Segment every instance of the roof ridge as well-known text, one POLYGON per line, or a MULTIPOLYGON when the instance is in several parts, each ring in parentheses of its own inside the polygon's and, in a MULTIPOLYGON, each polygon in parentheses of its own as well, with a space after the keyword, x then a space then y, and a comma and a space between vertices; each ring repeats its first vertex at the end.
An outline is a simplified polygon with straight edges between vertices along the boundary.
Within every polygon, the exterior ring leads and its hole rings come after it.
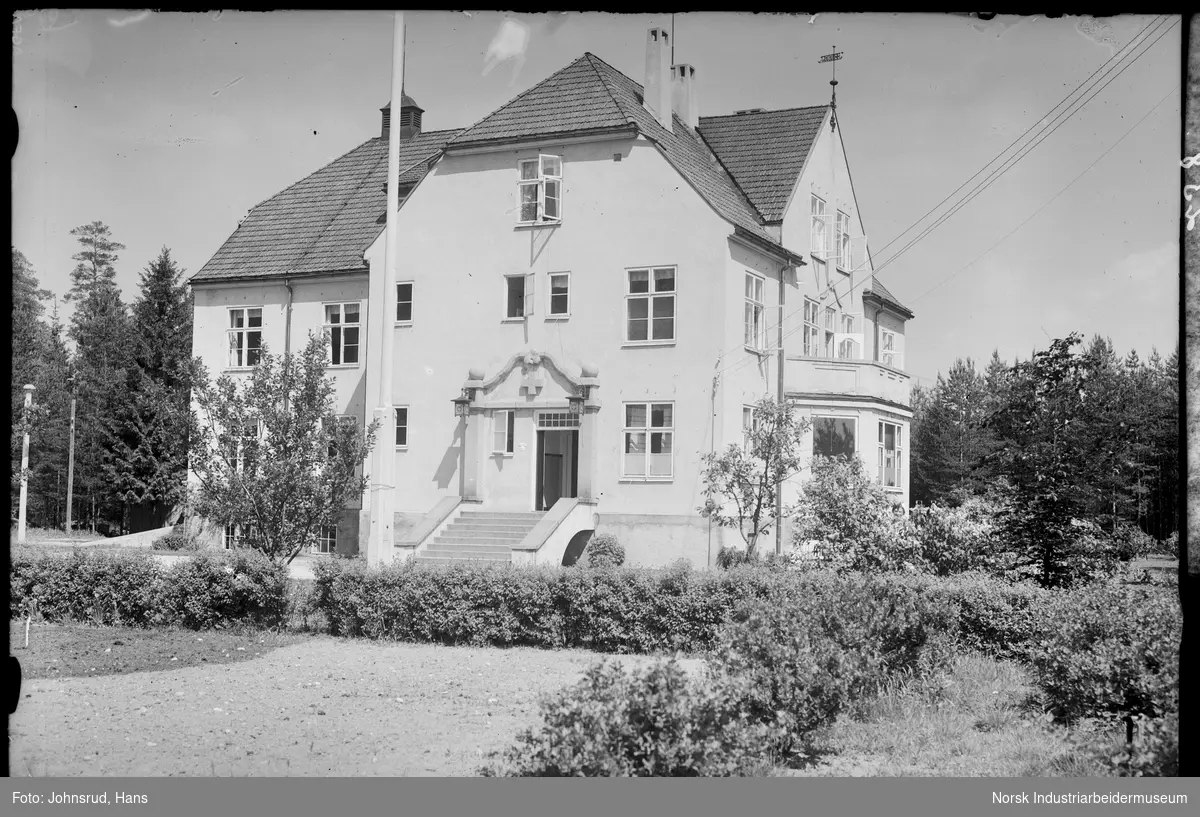
POLYGON ((327 169, 338 162, 343 160, 365 147, 372 144, 377 137, 372 137, 344 154, 328 162, 295 182, 282 190, 260 201, 248 209, 248 214, 264 204, 281 196, 309 179, 319 173, 327 169))
POLYGON ((516 103, 537 89, 547 84, 578 63, 586 60, 587 52, 580 56, 539 82, 535 83, 499 107, 492 110, 451 139, 447 144, 454 144, 460 137, 474 129, 488 119, 500 113, 516 103))
MULTIPOLYGON (((466 128, 444 128, 446 129, 423 131, 413 137, 415 139, 423 136, 463 131, 466 128)), ((379 136, 375 137, 371 139, 377 141, 382 139, 385 137, 379 136)))
POLYGON ((786 108, 776 109, 750 110, 745 113, 718 114, 714 115, 700 117, 700 119, 732 118, 758 114, 780 113, 787 112, 813 110, 829 108, 831 103, 823 103, 823 104, 808 106, 799 106, 786 108))
POLYGON ((300 252, 296 258, 296 265, 305 260, 320 243, 325 234, 329 231, 350 202, 354 200, 359 193, 373 176, 381 161, 388 161, 387 153, 378 158, 367 167, 360 180, 336 208, 331 217, 304 250, 300 252))
POLYGON ((610 84, 609 79, 605 77, 595 63, 595 61, 600 59, 590 52, 585 52, 584 57, 605 89, 617 110, 625 119, 627 124, 635 126, 636 128, 637 124, 617 99, 610 84))

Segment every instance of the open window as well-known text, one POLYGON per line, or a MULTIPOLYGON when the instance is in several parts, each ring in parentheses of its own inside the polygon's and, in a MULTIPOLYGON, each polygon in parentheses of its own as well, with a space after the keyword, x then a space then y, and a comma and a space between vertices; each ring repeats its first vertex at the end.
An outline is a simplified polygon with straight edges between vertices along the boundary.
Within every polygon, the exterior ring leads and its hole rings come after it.
POLYGON ((559 223, 562 217, 562 161, 560 156, 550 155, 539 155, 537 159, 528 159, 519 161, 518 198, 519 224, 550 223, 559 223))

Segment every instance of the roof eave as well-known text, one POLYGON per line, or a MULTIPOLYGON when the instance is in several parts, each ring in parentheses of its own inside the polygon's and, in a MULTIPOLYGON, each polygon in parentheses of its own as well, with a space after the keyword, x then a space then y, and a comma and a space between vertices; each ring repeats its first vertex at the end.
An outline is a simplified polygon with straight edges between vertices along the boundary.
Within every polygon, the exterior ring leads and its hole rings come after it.
POLYGON ((734 236, 752 244, 758 249, 772 254, 797 267, 808 265, 803 257, 772 241, 756 234, 739 225, 734 225, 734 236))
POLYGON ((863 292, 862 297, 865 303, 873 301, 884 308, 888 309, 905 320, 910 320, 915 317, 914 313, 906 307, 889 299, 885 298, 877 293, 868 290, 863 292))
POLYGON ((185 282, 189 285, 200 284, 222 284, 242 282, 248 283, 289 279, 300 279, 359 274, 369 274, 369 269, 365 266, 361 268, 348 268, 332 270, 308 271, 301 272, 293 271, 285 271, 274 273, 266 273, 251 275, 210 275, 206 276, 202 270, 185 282))

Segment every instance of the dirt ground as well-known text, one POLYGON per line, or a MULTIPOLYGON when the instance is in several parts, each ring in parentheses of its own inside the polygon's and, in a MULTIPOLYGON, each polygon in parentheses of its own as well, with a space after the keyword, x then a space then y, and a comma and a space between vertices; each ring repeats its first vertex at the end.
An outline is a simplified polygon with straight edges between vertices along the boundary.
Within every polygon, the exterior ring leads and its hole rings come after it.
MULTIPOLYGON (((575 682, 587 666, 601 656, 581 651, 469 648, 378 643, 319 637, 275 649, 251 661, 99 676, 25 679, 19 708, 10 721, 10 774, 17 776, 474 776, 490 751, 508 747, 522 728, 538 723, 537 697, 575 682)), ((646 662, 646 658, 622 657, 629 667, 646 662)))

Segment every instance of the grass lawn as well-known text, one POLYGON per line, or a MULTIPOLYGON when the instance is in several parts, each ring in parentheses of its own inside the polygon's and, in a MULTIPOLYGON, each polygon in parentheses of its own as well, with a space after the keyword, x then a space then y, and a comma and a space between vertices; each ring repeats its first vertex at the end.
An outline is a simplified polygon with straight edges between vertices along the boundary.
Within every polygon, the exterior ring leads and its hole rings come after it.
POLYGON ((24 678, 86 677, 248 661, 279 647, 303 641, 306 635, 291 632, 219 630, 197 632, 188 630, 157 628, 110 627, 71 623, 56 624, 35 622, 29 628, 29 644, 25 646, 26 627, 24 620, 10 623, 10 652, 20 660, 24 678))

